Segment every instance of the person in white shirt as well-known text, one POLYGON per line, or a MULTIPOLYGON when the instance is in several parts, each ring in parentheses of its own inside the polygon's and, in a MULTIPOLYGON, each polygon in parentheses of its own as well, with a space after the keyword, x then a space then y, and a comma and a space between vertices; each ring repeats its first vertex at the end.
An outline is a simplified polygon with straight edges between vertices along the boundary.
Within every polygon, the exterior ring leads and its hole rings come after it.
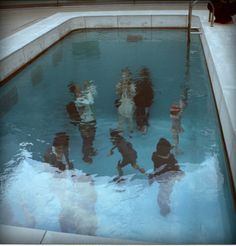
POLYGON ((81 90, 80 86, 74 84, 70 85, 70 91, 74 94, 75 98, 75 102, 70 102, 67 106, 67 111, 70 117, 73 125, 78 125, 83 141, 82 151, 83 153, 83 160, 87 163, 92 163, 92 156, 96 155, 96 150, 93 146, 94 138, 95 140, 96 128, 95 108, 94 105, 94 98, 97 94, 96 87, 91 80, 85 80, 84 83, 83 90, 81 90))
POLYGON ((131 133, 134 129, 134 118, 135 108, 134 97, 136 93, 135 85, 133 81, 132 80, 132 76, 130 70, 126 67, 122 72, 122 78, 118 83, 116 86, 116 93, 118 97, 116 101, 116 106, 118 109, 118 128, 123 131, 125 130, 125 122, 128 121, 128 129, 131 133))

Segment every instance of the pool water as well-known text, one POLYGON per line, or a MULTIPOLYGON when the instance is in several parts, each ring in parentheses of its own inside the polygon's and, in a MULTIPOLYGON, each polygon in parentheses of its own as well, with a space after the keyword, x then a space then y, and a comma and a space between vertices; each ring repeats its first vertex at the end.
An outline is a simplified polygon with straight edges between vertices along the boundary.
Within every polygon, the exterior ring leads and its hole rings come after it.
POLYGON ((190 48, 186 48, 186 34, 185 30, 127 29, 121 30, 101 30, 81 31, 73 32, 47 51, 14 77, 11 81, 2 87, 0 92, 1 126, 0 138, 1 182, 1 208, 0 223, 4 224, 31 227, 41 229, 140 241, 146 242, 188 244, 235 243, 236 219, 226 168, 227 166, 207 69, 199 35, 193 35, 190 48), (173 144, 172 124, 173 120, 170 116, 170 107, 184 97, 186 105, 182 113, 178 149, 172 150, 184 174, 180 176, 165 175, 161 182, 153 178, 152 183, 148 178, 130 165, 124 168, 124 181, 116 183, 112 181, 117 174, 116 164, 122 159, 118 150, 114 148, 114 155, 108 155, 113 146, 110 137, 110 130, 118 128, 118 111, 115 105, 117 83, 122 79, 122 71, 128 68, 134 81, 140 78, 140 70, 147 69, 153 90, 153 101, 149 109, 149 125, 146 132, 141 132, 135 127, 129 132, 129 123, 125 122, 122 135, 126 141, 130 142, 137 153, 137 163, 149 173, 153 171, 152 155, 160 138, 165 138, 173 144), (67 86, 73 83, 82 86, 84 80, 92 80, 98 94, 94 98, 93 110, 96 121, 93 125, 94 140, 91 140, 95 153, 91 158, 91 162, 84 161, 84 149, 81 129, 72 123, 65 106, 76 99, 67 86), (44 162, 44 155, 58 132, 65 132, 69 137, 69 157, 75 169, 58 173, 55 168, 44 162), (169 211, 163 213, 160 206, 168 204, 169 211))

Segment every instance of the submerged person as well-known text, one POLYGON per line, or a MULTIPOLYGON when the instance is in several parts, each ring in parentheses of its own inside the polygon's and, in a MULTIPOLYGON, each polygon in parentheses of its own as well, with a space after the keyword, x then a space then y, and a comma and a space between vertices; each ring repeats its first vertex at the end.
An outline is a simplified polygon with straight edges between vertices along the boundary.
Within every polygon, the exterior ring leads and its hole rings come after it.
POLYGON ((173 143, 174 149, 176 154, 181 153, 178 147, 179 145, 179 136, 184 130, 182 127, 181 123, 182 115, 184 111, 187 106, 188 100, 189 89, 186 86, 183 91, 178 104, 177 103, 170 106, 170 117, 172 121, 172 125, 171 128, 173 139, 173 143))
POLYGON ((148 68, 144 67, 140 72, 140 76, 138 80, 136 82, 136 94, 134 98, 134 100, 136 108, 135 112, 137 128, 140 132, 146 133, 149 125, 149 118, 150 108, 153 102, 153 99, 154 95, 152 83, 150 78, 150 74, 148 68))
POLYGON ((144 174, 145 173, 145 169, 140 167, 139 166, 137 163, 137 153, 133 148, 132 144, 124 139, 120 134, 120 131, 118 130, 111 130, 110 133, 111 141, 114 146, 111 149, 109 154, 112 155, 115 148, 117 148, 120 153, 122 156, 122 160, 119 160, 117 164, 118 175, 119 176, 115 178, 114 181, 118 181, 123 175, 123 168, 129 164, 131 164, 132 167, 136 169, 140 172, 144 174))
POLYGON ((74 94, 75 98, 75 102, 70 102, 67 106, 67 111, 71 120, 72 124, 78 125, 83 142, 82 148, 83 156, 83 160, 87 163, 92 163, 92 156, 96 155, 96 151, 94 147, 93 148, 93 143, 95 139, 96 129, 96 122, 94 104, 94 98, 96 95, 96 88, 91 81, 85 80, 83 90, 81 90, 80 86, 72 84, 70 86, 70 91, 74 94))
POLYGON ((184 131, 181 125, 181 120, 182 112, 181 107, 177 104, 173 104, 170 109, 170 117, 172 121, 171 132, 172 130, 173 144, 176 153, 179 153, 178 147, 179 143, 179 135, 184 131))
POLYGON ((154 172, 148 175, 151 183, 154 179, 160 184, 159 189, 157 200, 160 210, 161 215, 165 216, 170 213, 171 209, 170 208, 170 196, 173 189, 173 186, 176 180, 178 180, 183 174, 174 155, 170 152, 172 147, 170 143, 167 139, 163 138, 161 138, 157 144, 156 146, 156 150, 152 155, 152 159, 154 167, 154 172))
POLYGON ((127 120, 128 124, 128 129, 131 133, 134 129, 134 118, 135 108, 134 97, 136 92, 135 85, 132 79, 132 75, 129 69, 127 68, 126 68, 122 70, 122 78, 118 83, 116 86, 116 93, 118 97, 116 101, 116 106, 118 109, 118 127, 119 129, 124 131, 125 129, 125 124, 127 120))
POLYGON ((61 133, 57 133, 53 141, 52 145, 46 152, 44 156, 45 163, 46 162, 50 164, 54 167, 59 169, 61 171, 72 169, 73 169, 73 165, 71 161, 70 163, 69 156, 69 136, 64 132, 59 132, 61 133))

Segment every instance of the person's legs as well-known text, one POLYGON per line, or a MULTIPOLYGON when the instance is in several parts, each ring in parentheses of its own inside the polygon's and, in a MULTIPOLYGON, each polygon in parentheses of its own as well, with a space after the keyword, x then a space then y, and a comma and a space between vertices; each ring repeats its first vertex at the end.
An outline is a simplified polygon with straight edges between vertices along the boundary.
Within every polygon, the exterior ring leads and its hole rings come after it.
POLYGON ((133 132, 134 130, 134 119, 132 114, 128 119, 128 128, 129 132, 133 132))
POLYGON ((88 127, 84 124, 80 124, 79 129, 81 134, 82 140, 82 146, 83 160, 88 163, 92 163, 92 158, 91 160, 90 154, 91 142, 89 136, 89 127, 88 127))
POLYGON ((173 189, 174 182, 172 181, 174 180, 164 180, 160 182, 159 190, 157 198, 157 202, 159 206, 161 215, 165 216, 170 213, 171 209, 170 208, 170 196, 173 189))
POLYGON ((118 114, 118 130, 123 131, 124 131, 125 118, 119 113, 118 114))
POLYGON ((133 168, 137 169, 138 170, 140 171, 138 172, 144 173, 145 173, 145 172, 144 168, 142 168, 136 163, 136 159, 135 161, 130 162, 133 168))
POLYGON ((119 159, 117 166, 118 173, 119 177, 123 176, 123 172, 122 168, 128 164, 125 160, 120 161, 119 159))
POLYGON ((178 135, 177 131, 174 130, 172 133, 173 139, 173 144, 176 148, 178 146, 179 142, 179 133, 178 135))
POLYGON ((147 118, 147 114, 146 111, 144 107, 137 107, 136 110, 136 121, 138 130, 143 131, 141 132, 146 132, 147 124, 148 126, 147 120, 148 122, 147 118))
POLYGON ((83 160, 88 163, 92 163, 92 159, 90 155, 91 155, 91 142, 89 138, 87 137, 85 138, 83 138, 83 143, 82 150, 84 157, 83 155, 83 160))
POLYGON ((96 150, 93 146, 93 144, 95 137, 96 131, 96 127, 93 123, 92 125, 89 125, 88 133, 89 137, 88 135, 89 141, 89 155, 93 156, 96 155, 96 150))

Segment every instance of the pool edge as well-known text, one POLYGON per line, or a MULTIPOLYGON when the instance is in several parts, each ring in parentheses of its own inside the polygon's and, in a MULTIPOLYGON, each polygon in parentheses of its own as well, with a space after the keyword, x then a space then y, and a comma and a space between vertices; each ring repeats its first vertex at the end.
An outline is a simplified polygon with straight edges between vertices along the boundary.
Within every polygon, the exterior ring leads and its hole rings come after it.
POLYGON ((151 243, 136 241, 121 239, 117 239, 95 236, 89 236, 85 235, 68 233, 56 232, 47 230, 43 230, 16 226, 2 225, 0 223, 0 237, 1 235, 0 243, 3 244, 79 244, 81 245, 86 244, 97 244, 106 245, 110 244, 123 245, 134 245, 153 244, 151 243))

